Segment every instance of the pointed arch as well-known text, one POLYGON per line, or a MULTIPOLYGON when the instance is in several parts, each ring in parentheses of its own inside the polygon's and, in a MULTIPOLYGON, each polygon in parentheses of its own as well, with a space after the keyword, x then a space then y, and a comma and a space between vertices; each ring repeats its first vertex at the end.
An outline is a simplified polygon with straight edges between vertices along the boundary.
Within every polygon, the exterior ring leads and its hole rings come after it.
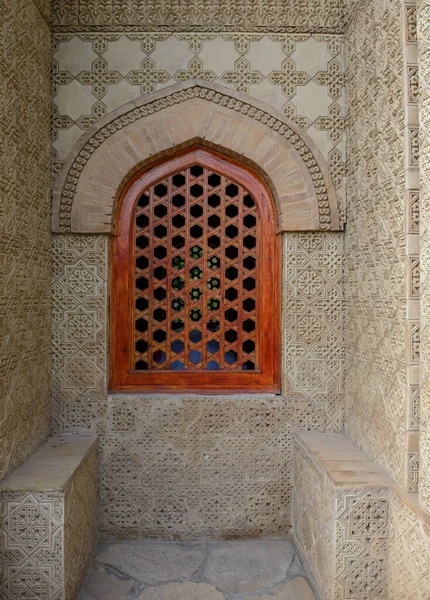
POLYGON ((54 232, 113 232, 115 212, 122 189, 132 174, 149 163, 177 150, 198 143, 241 161, 255 170, 267 183, 275 201, 278 214, 279 231, 336 230, 340 228, 336 196, 327 166, 317 146, 304 131, 283 116, 275 114, 270 107, 247 96, 216 85, 198 81, 190 81, 183 84, 178 84, 125 105, 99 121, 79 140, 66 163, 54 187, 52 223, 54 232))

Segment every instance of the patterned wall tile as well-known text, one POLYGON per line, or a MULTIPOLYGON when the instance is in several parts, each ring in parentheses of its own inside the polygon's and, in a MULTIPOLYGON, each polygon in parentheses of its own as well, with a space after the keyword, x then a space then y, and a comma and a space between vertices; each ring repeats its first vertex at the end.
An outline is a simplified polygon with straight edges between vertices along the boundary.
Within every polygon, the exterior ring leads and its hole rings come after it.
POLYGON ((392 493, 390 499, 390 506, 388 536, 388 563, 387 567, 388 579, 388 593, 390 600, 428 600, 430 587, 430 537, 421 519, 396 494, 392 493))
POLYGON ((107 300, 108 238, 104 236, 55 236, 53 240, 53 330, 53 432, 59 432, 63 429, 62 421, 67 420, 69 431, 88 429, 90 425, 90 407, 86 398, 105 394, 107 390, 107 347, 108 341, 107 300))
POLYGON ((289 509, 291 486, 289 478, 291 455, 290 438, 292 407, 281 398, 272 396, 222 397, 187 396, 141 396, 120 395, 107 397, 106 432, 101 438, 100 475, 100 521, 102 538, 121 539, 155 537, 161 539, 203 539, 258 537, 286 534, 290 527, 289 509))
MULTIPOLYGON (((321 600, 333 600, 334 596, 334 585, 335 573, 333 559, 335 552, 335 546, 333 533, 335 512, 334 488, 327 476, 318 468, 299 444, 294 443, 293 494, 293 508, 294 540, 300 553, 301 557, 311 570, 314 586, 321 595, 321 600)), ((340 596, 337 600, 343 600, 340 596)))
POLYGON ((19 465, 42 443, 49 433, 50 421, 50 290, 50 209, 49 186, 49 99, 50 37, 49 28, 32 2, 21 3, 1 0, 0 9, 5 33, 0 42, 0 178, 0 458, 0 479, 19 465))
POLYGON ((196 78, 226 86, 264 101, 293 120, 315 140, 331 169, 341 211, 341 219, 345 218, 344 202, 345 196, 345 91, 342 37, 337 35, 223 33, 219 34, 179 33, 174 34, 141 32, 125 33, 102 33, 97 29, 96 33, 81 32, 74 34, 58 32, 54 35, 53 87, 54 91, 53 124, 54 171, 58 172, 79 137, 100 118, 138 96, 151 93, 178 82, 196 78))
POLYGON ((97 537, 97 478, 98 462, 97 449, 95 445, 76 470, 64 494, 64 600, 75 600, 76 592, 79 591, 86 575, 88 566, 91 561, 97 537))
POLYGON ((1 598, 10 600, 74 600, 85 577, 88 565, 91 559, 96 540, 97 462, 97 447, 95 443, 71 477, 64 490, 48 492, 22 492, 4 491, 1 495, 2 514, 1 545, 1 556, 2 560, 1 575, 3 586, 1 598))
POLYGON ((102 28, 122 27, 128 29, 134 27, 173 30, 196 29, 210 32, 217 29, 248 30, 276 30, 341 32, 344 25, 344 0, 318 0, 317 2, 292 0, 219 0, 170 0, 166 1, 144 0, 138 3, 130 1, 116 0, 69 0, 65 2, 54 0, 52 9, 54 27, 59 28, 74 26, 96 26, 102 28))
POLYGON ((295 437, 293 447, 294 460, 293 475, 293 522, 295 541, 306 566, 309 570, 316 589, 322 600, 383 600, 387 598, 386 579, 389 506, 387 487, 375 488, 364 487, 353 488, 336 486, 321 464, 295 437))
POLYGON ((416 456, 412 458, 407 444, 410 414, 415 410, 411 404, 417 400, 417 363, 419 359, 419 280, 417 276, 417 241, 418 221, 416 155, 416 102, 408 88, 408 70, 416 56, 416 48, 409 30, 411 12, 396 0, 385 0, 379 3, 366 3, 357 13, 347 32, 347 83, 349 91, 348 181, 348 228, 346 232, 346 338, 347 342, 346 419, 348 434, 407 491, 416 491, 416 456))
POLYGON ((58 493, 4 492, 2 496, 2 516, 3 560, 2 565, 3 599, 14 600, 18 598, 44 598, 58 600, 62 599, 64 565, 63 558, 63 495, 58 493))
POLYGON ((343 329, 344 309, 343 286, 344 269, 343 238, 342 234, 304 233, 289 234, 284 237, 284 348, 284 375, 283 392, 285 396, 306 399, 325 414, 323 429, 338 431, 343 428, 344 404, 344 352, 343 329))
POLYGON ((382 599, 386 597, 388 519, 389 509, 388 493, 387 489, 376 489, 344 488, 336 493, 335 530, 336 546, 335 559, 335 598, 343 599, 360 600, 382 599))
MULTIPOLYGON (((424 508, 430 512, 430 366, 430 229, 430 84, 430 3, 426 0, 421 0, 418 4, 418 59, 420 72, 419 109, 420 141, 420 190, 419 194, 420 208, 420 256, 421 278, 420 288, 421 292, 421 354, 420 375, 421 383, 420 404, 420 481, 419 485, 420 499, 424 508)), ((413 29, 413 12, 411 21, 413 29)))

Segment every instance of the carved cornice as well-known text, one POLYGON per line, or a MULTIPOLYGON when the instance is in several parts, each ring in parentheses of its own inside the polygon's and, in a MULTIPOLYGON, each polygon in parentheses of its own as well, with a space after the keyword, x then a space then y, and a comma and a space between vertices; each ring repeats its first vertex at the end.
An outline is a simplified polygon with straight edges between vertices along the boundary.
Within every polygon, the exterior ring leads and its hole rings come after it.
POLYGON ((53 0, 52 6, 53 24, 56 31, 72 32, 85 30, 101 32, 121 31, 125 32, 136 31, 206 32, 211 33, 223 31, 267 33, 273 32, 284 33, 341 33, 344 29, 344 18, 345 0, 256 0, 186 0, 165 0, 158 2, 151 0, 141 0, 137 3, 124 0, 67 0, 53 0))

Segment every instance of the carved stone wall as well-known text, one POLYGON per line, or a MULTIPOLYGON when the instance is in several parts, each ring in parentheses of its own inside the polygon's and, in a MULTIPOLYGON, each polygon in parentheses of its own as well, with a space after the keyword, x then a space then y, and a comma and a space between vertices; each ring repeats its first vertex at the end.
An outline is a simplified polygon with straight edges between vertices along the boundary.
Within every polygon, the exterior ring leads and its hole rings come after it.
POLYGON ((74 439, 68 447, 62 439, 51 440, 42 448, 43 458, 30 458, 21 469, 3 482, 4 489, 0 493, 2 527, 0 532, 1 576, 3 587, 1 598, 5 600, 75 600, 84 579, 96 543, 97 461, 97 445, 94 438, 83 440, 84 449, 79 449, 79 440, 74 439), (53 476, 45 475, 42 464, 48 464, 53 476))
POLYGON ((390 505, 388 525, 388 563, 387 568, 388 594, 389 600, 427 600, 430 596, 430 524, 421 519, 417 512, 412 510, 396 493, 390 492, 390 505))
POLYGON ((155 536, 170 539, 268 536, 287 534, 290 525, 291 473, 291 430, 339 430, 342 426, 342 233, 319 233, 286 234, 285 249, 285 267, 291 275, 284 302, 285 352, 289 352, 284 380, 285 396, 210 397, 200 396, 140 396, 107 394, 108 324, 108 236, 56 235, 53 241, 54 280, 53 287, 53 361, 54 429, 56 433, 93 431, 99 435, 100 469, 100 523, 103 537, 121 539, 155 536), (308 333, 307 321, 314 323, 308 333))
MULTIPOLYGON (((80 137, 103 118, 127 103, 139 99, 139 105, 151 94, 174 84, 195 80, 225 87, 268 105, 276 113, 281 112, 309 135, 328 165, 335 189, 342 222, 344 221, 345 181, 345 98, 342 37, 338 35, 315 34, 195 33, 150 33, 142 27, 137 31, 114 29, 108 33, 98 26, 95 30, 82 27, 77 32, 75 27, 55 28, 53 46, 53 141, 54 171, 58 173, 80 137)), ((237 111, 249 116, 241 106, 237 111)), ((94 137, 100 141, 103 134, 94 137)))
POLYGON ((53 20, 55 27, 70 27, 95 26, 109 30, 113 27, 142 28, 161 30, 201 30, 210 34, 218 29, 238 31, 243 30, 257 32, 269 30, 341 32, 343 28, 344 20, 344 0, 320 0, 314 1, 280 0, 143 0, 137 4, 129 1, 113 0, 92 2, 91 0, 53 0, 53 20))
POLYGON ((84 581, 90 561, 92 558, 98 535, 97 510, 98 488, 97 474, 98 466, 98 456, 97 447, 94 447, 77 469, 64 493, 64 532, 63 536, 64 552, 64 572, 63 587, 65 600, 74 600, 84 581))
POLYGON ((344 242, 342 233, 291 233, 284 236, 284 260, 283 333, 284 337, 283 362, 283 395, 296 400, 296 410, 300 410, 302 426, 326 431, 342 431, 344 423, 344 356, 345 352, 343 334, 345 305, 343 285, 344 271, 344 242))
POLYGON ((0 132, 0 341, 0 480, 23 461, 48 437, 50 426, 50 229, 49 166, 50 28, 31 0, 24 2, 0 1, 0 16, 6 24, 0 43, 0 102, 1 123, 0 132))
POLYGON ((295 542, 315 588, 322 600, 383 600, 387 599, 386 580, 388 515, 389 509, 387 482, 383 479, 383 473, 368 460, 359 449, 342 436, 321 435, 316 442, 308 439, 319 434, 303 435, 302 439, 299 435, 293 437, 293 530, 295 542))
POLYGON ((418 232, 417 77, 414 7, 395 0, 385 0, 379 3, 369 2, 361 4, 347 32, 347 82, 349 87, 348 172, 348 225, 346 233, 346 277, 345 282, 347 359, 346 396, 346 431, 355 441, 407 491, 416 492, 418 481, 418 446, 417 441, 419 390, 419 261, 418 232))
POLYGON ((423 508, 430 512, 430 81, 430 3, 425 0, 421 0, 418 4, 418 36, 420 79, 419 104, 420 132, 420 228, 421 262, 421 359, 420 365, 421 387, 420 420, 420 498, 423 508))

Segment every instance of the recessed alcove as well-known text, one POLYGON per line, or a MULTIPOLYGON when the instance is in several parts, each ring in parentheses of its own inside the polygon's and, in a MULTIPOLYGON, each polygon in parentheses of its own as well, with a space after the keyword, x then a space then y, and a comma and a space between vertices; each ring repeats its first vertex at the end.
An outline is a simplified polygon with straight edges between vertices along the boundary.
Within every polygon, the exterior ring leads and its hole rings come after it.
POLYGON ((0 207, 0 452, 2 520, 1 597, 10 600, 132 599, 149 600, 249 600, 256 597, 291 600, 429 600, 429 550, 430 470, 428 246, 429 165, 428 3, 381 0, 318 2, 285 0, 95 1, 26 0, 4 3, 1 69, 0 185, 5 200, 0 207), (39 484, 42 470, 51 483, 61 470, 57 488, 39 484), (79 446, 73 459, 67 447, 79 446))

